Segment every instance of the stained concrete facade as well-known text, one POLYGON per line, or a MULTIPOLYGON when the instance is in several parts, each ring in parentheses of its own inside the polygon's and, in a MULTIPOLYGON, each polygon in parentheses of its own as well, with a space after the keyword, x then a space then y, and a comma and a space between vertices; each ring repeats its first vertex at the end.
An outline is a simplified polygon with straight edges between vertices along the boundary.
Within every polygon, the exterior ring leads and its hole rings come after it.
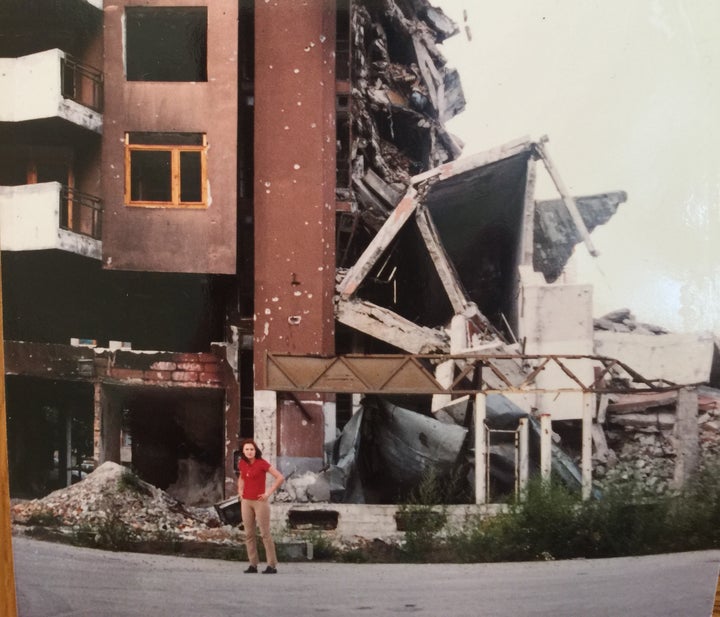
MULTIPOLYGON (((104 30, 105 121, 102 162, 105 214, 103 240, 103 262, 106 269, 223 274, 234 274, 236 270, 237 220, 236 178, 237 160, 237 126, 238 4, 229 0, 207 2, 154 2, 148 13, 138 16, 140 30, 153 19, 177 20, 165 36, 189 26, 182 21, 184 8, 202 14, 205 40, 181 39, 169 53, 176 52, 179 58, 163 58, 168 63, 179 62, 184 44, 202 46, 207 76, 204 81, 180 81, 184 76, 172 76, 173 81, 159 81, 151 74, 147 81, 141 75, 133 79, 127 74, 128 58, 146 53, 143 49, 135 49, 126 34, 128 22, 126 7, 137 8, 133 2, 117 2, 104 8, 104 30), (204 138, 203 203, 185 207, 174 207, 155 202, 134 205, 128 204, 126 136, 130 133, 200 133, 204 138)), ((153 68, 154 58, 143 59, 150 66, 141 68, 148 71, 153 68)))

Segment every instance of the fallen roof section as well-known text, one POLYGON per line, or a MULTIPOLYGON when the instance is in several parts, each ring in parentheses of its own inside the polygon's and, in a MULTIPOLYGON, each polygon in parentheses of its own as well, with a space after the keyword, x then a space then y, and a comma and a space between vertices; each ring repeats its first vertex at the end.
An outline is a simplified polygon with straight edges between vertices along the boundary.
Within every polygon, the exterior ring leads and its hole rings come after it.
MULTIPOLYGON (((576 245, 583 240, 562 199, 537 201, 534 219, 534 243, 533 266, 535 270, 543 273, 548 283, 552 283, 560 276, 576 245)), ((627 200, 627 194, 623 191, 612 192, 575 198, 578 210, 586 228, 591 233, 597 226, 607 223, 616 212, 619 206, 627 200)))

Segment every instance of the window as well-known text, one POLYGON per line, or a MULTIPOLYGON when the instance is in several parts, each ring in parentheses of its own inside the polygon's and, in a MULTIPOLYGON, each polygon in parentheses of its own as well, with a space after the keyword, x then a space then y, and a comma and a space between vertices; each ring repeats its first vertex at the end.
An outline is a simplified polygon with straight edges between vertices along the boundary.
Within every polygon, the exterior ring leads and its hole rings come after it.
POLYGON ((206 182, 206 135, 199 133, 127 133, 125 149, 125 201, 127 205, 151 207, 205 207, 207 203, 206 182))
POLYGON ((207 7, 126 7, 126 72, 128 81, 159 81, 164 82, 207 81, 207 7))

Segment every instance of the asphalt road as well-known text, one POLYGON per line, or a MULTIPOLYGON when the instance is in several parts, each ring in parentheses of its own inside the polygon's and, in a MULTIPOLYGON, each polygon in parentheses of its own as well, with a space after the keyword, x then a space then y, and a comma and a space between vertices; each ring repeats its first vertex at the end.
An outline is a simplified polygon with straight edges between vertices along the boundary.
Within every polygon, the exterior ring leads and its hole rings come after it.
POLYGON ((280 564, 278 575, 243 574, 244 563, 201 559, 100 551, 13 537, 19 617, 302 617, 321 614, 382 616, 409 613, 439 617, 458 616, 491 617, 553 616, 612 617, 710 617, 720 565, 720 550, 645 557, 550 562, 459 565, 342 564, 309 562, 280 564))

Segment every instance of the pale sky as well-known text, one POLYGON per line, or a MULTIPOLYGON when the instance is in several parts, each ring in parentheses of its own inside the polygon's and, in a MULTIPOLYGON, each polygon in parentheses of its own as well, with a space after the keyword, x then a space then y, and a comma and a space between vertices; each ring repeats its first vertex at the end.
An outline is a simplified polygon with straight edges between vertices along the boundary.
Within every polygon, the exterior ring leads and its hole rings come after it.
MULTIPOLYGON (((593 231, 592 240, 601 256, 594 258, 579 244, 572 259, 579 282, 594 284, 595 317, 618 308, 630 308, 639 320, 659 325, 676 332, 713 331, 720 335, 720 35, 720 0, 435 0, 461 27, 470 26, 471 41, 463 31, 441 46, 449 64, 459 69, 467 102, 466 110, 447 126, 465 142, 465 154, 481 151, 520 137, 549 135, 548 149, 564 182, 576 196, 624 189, 629 197, 609 223, 593 231)), ((545 176, 537 191, 540 198, 558 196, 545 176)))

